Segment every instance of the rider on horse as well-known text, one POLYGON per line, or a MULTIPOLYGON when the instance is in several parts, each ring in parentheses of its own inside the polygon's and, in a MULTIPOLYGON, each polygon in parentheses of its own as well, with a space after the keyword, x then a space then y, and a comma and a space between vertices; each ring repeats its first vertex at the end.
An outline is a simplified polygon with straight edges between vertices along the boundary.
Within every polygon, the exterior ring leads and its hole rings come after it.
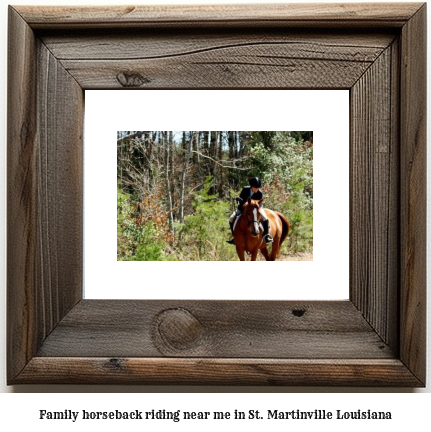
MULTIPOLYGON (((230 228, 233 236, 234 225, 236 218, 243 213, 243 206, 247 201, 249 196, 254 200, 258 201, 263 199, 263 193, 261 189, 262 186, 261 181, 258 177, 253 177, 249 179, 249 186, 245 186, 242 190, 240 194, 239 198, 237 198, 238 204, 237 208, 230 217, 229 222, 230 228)), ((263 231, 263 236, 265 243, 269 243, 273 241, 273 239, 269 233, 269 222, 262 204, 259 210, 261 216, 261 220, 264 232, 263 231)), ((231 244, 235 244, 235 239, 227 240, 227 243, 231 244)))

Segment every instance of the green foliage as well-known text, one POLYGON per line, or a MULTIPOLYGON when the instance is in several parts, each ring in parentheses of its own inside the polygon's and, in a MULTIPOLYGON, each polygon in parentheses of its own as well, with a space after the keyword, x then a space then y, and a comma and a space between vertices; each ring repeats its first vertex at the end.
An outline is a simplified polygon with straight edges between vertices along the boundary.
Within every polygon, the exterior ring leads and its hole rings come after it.
POLYGON ((309 185, 305 175, 303 177, 303 170, 294 171, 290 189, 290 196, 288 200, 281 204, 281 212, 287 214, 291 227, 291 232, 289 238, 289 247, 292 252, 308 252, 312 250, 313 242, 313 203, 312 198, 306 191, 309 185))
MULTIPOLYGON (((265 196, 264 206, 285 214, 291 225, 291 232, 287 243, 288 252, 311 252, 313 244, 313 148, 310 142, 295 139, 289 132, 273 132, 271 145, 266 144, 261 136, 262 132, 252 134, 254 140, 249 153, 249 163, 254 169, 247 174, 259 176, 263 180, 265 196)), ((310 133, 302 132, 303 135, 310 136, 310 133)))
POLYGON ((231 235, 227 219, 235 207, 233 201, 250 176, 258 176, 263 180, 264 206, 285 214, 291 225, 291 232, 283 246, 282 253, 312 252, 313 244, 313 131, 178 131, 176 140, 170 141, 166 131, 143 131, 138 138, 120 140, 118 146, 118 178, 120 182, 117 189, 117 260, 238 260, 234 246, 225 243, 231 235), (191 136, 197 136, 198 140, 193 140, 193 157, 187 154, 191 136))
POLYGON ((182 260, 220 261, 236 259, 235 249, 226 243, 228 237, 230 232, 228 224, 229 210, 229 204, 225 201, 217 199, 217 195, 210 195, 209 192, 213 185, 213 178, 210 176, 206 178, 203 188, 199 193, 193 193, 194 198, 193 203, 194 212, 186 217, 183 225, 178 227, 181 240, 180 244, 183 255, 182 260))
POLYGON ((122 261, 160 261, 165 259, 164 249, 166 244, 159 238, 158 231, 154 223, 150 222, 139 224, 137 217, 136 212, 131 203, 130 195, 123 192, 117 186, 117 260, 122 261))

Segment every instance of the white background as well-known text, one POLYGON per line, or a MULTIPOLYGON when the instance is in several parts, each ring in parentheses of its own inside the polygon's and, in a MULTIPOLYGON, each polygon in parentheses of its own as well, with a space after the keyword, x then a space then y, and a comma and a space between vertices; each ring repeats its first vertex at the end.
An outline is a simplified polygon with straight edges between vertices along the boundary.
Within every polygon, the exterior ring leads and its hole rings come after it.
POLYGON ((85 150, 84 155, 85 177, 85 298, 126 299, 227 299, 318 300, 347 299, 349 294, 349 93, 345 90, 334 91, 240 90, 215 91, 211 90, 163 91, 162 98, 159 91, 95 91, 85 91, 85 150), (116 262, 116 201, 117 159, 116 130, 157 130, 314 130, 313 141, 314 248, 313 261, 265 262, 116 262), (242 278, 247 271, 252 271, 259 281, 253 289, 244 290, 242 278))
MULTIPOLYGON (((380 431, 387 428, 408 430, 413 427, 426 427, 429 423, 429 413, 431 384, 425 390, 368 388, 295 388, 251 387, 241 388, 229 386, 219 388, 209 387, 99 386, 55 385, 40 385, 7 387, 5 383, 5 251, 3 247, 0 271, 1 283, 0 307, 3 312, 0 324, 0 363, 1 367, 0 381, 0 426, 2 430, 18 430, 22 427, 35 431, 77 430, 81 431, 92 430, 96 427, 103 427, 104 431, 116 430, 120 427, 141 431, 150 426, 174 429, 186 428, 238 430, 238 424, 210 422, 203 424, 198 422, 178 424, 166 422, 159 424, 131 424, 114 422, 92 423, 42 422, 37 420, 39 409, 61 410, 68 409, 80 410, 115 409, 167 409, 198 410, 208 408, 212 410, 261 409, 268 407, 274 409, 347 409, 354 410, 360 408, 381 410, 392 409, 396 418, 390 422, 369 421, 330 423, 321 422, 281 423, 246 423, 248 430, 262 430, 262 427, 285 431, 300 425, 302 430, 313 431, 317 428, 325 431, 344 430, 361 431, 365 429, 380 431), (125 393, 120 395, 110 394, 90 394, 94 392, 103 393, 125 393), (415 395, 409 393, 427 393, 415 395)), ((3 84, 0 88, 1 98, 0 113, 1 143, 3 150, 5 145, 6 74, 5 69, 6 59, 7 9, 6 2, 1 3, 1 79, 3 84)), ((84 4, 115 4, 120 2, 107 0, 95 1, 57 0, 53 1, 15 0, 13 4, 84 4)), ((4 210, 4 187, 0 192, 2 223, 0 227, 0 239, 5 245, 4 210)), ((222 3, 227 1, 209 0, 191 1, 183 0, 183 3, 222 3)), ((0 166, 5 170, 4 150, 0 155, 0 166)), ((153 0, 147 4, 170 3, 174 1, 153 0)), ((250 3, 254 0, 238 1, 235 3, 250 3)), ((428 370, 428 383, 431 383, 431 375, 428 370)), ((135 0, 136 5, 147 2, 135 0)), ((428 323, 428 335, 431 334, 431 329, 428 323)), ((430 337, 428 336, 428 347, 430 347, 430 337)), ((428 299, 428 312, 431 307, 428 299)))

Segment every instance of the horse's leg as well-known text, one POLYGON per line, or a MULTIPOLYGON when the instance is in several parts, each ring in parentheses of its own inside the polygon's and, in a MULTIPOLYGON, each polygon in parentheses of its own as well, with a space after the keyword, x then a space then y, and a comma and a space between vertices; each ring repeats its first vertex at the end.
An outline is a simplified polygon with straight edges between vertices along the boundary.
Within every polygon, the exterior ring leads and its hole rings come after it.
POLYGON ((244 250, 237 247, 236 249, 238 257, 239 257, 240 261, 245 261, 245 252, 244 250))
POLYGON ((274 240, 272 244, 271 257, 271 261, 275 261, 279 252, 280 249, 279 238, 278 238, 274 240))
POLYGON ((253 250, 253 251, 251 255, 251 261, 256 261, 257 256, 258 252, 258 249, 257 249, 253 250))
POLYGON ((266 261, 270 261, 271 259, 269 253, 269 252, 266 246, 264 248, 260 249, 260 250, 262 254, 266 260, 266 261))

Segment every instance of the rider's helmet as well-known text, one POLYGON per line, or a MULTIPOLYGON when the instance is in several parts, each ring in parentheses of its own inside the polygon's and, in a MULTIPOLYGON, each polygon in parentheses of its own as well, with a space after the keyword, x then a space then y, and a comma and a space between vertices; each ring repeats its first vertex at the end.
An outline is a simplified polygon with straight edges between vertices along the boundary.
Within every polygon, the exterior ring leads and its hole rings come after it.
POLYGON ((249 184, 251 187, 260 188, 261 188, 262 184, 261 185, 261 180, 257 177, 253 177, 249 179, 249 184))

